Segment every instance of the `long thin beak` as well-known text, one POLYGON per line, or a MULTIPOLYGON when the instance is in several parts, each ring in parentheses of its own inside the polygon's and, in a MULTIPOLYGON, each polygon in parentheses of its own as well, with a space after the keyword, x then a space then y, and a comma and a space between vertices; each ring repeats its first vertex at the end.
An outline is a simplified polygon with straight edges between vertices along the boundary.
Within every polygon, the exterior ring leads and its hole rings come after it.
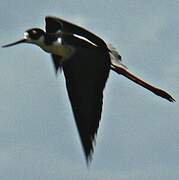
POLYGON ((2 48, 4 48, 12 46, 18 44, 27 42, 26 41, 26 39, 22 39, 18 41, 16 41, 16 42, 5 45, 2 46, 2 48))

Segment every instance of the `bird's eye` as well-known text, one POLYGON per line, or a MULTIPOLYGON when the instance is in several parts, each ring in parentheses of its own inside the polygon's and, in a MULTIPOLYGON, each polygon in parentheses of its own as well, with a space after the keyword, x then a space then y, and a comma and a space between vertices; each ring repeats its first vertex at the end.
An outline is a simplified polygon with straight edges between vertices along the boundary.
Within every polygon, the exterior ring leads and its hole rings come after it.
POLYGON ((32 34, 37 34, 37 31, 33 30, 32 29, 32 34))
POLYGON ((33 39, 38 39, 40 35, 36 30, 33 30, 29 32, 30 37, 33 39))

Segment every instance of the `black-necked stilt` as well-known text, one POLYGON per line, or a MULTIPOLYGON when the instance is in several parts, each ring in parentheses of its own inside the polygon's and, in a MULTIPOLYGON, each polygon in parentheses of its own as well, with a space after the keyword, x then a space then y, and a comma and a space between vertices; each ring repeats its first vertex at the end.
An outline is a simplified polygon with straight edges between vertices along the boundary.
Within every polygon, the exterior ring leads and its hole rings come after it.
POLYGON ((93 150, 93 144, 101 116, 103 99, 103 90, 109 74, 110 69, 118 73, 123 75, 138 84, 151 91, 155 94, 164 98, 171 102, 176 101, 168 93, 151 85, 132 74, 121 62, 121 57, 111 45, 107 45, 103 40, 94 34, 83 28, 59 18, 49 16, 45 18, 46 24, 46 32, 38 28, 35 28, 25 31, 23 39, 13 43, 4 46, 2 47, 7 47, 21 43, 30 43, 35 44, 47 52, 51 54, 56 72, 61 68, 63 69, 66 80, 66 84, 70 101, 81 140, 87 162, 91 161, 93 150))

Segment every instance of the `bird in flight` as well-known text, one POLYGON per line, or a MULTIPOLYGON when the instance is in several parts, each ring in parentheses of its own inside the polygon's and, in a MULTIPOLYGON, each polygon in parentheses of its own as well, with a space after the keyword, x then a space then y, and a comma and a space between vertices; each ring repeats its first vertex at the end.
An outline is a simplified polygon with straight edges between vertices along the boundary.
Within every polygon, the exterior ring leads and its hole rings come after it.
POLYGON ((33 28, 24 32, 24 38, 13 43, 2 46, 3 48, 22 43, 26 43, 35 44, 45 51, 51 54, 54 67, 56 74, 60 68, 63 70, 66 82, 66 86, 73 113, 78 130, 87 163, 91 162, 94 149, 94 143, 101 117, 103 100, 103 92, 110 70, 126 77, 141 86, 149 90, 155 94, 171 102, 176 100, 169 94, 163 90, 153 86, 139 78, 128 70, 127 67, 122 64, 121 57, 116 50, 111 44, 106 44, 101 38, 84 28, 57 17, 48 16, 44 18, 46 23, 45 31, 38 28, 33 28))

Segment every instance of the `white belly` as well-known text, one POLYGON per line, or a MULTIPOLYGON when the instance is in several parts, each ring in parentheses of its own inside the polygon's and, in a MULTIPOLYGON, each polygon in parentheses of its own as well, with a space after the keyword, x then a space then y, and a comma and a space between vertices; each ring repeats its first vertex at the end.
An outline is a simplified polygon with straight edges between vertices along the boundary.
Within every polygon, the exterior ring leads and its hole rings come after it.
POLYGON ((40 46, 43 50, 49 53, 61 56, 62 57, 65 59, 69 57, 70 57, 73 52, 73 48, 69 46, 60 44, 54 44, 50 45, 46 45, 40 46))

